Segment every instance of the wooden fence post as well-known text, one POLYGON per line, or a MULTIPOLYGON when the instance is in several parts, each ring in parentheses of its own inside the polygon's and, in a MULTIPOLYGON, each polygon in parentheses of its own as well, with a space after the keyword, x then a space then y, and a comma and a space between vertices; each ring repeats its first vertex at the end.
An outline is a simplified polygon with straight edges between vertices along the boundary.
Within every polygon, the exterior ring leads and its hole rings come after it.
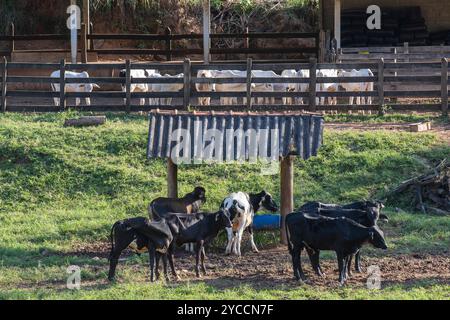
POLYGON ((247 68, 246 87, 246 105, 248 110, 250 110, 252 107, 252 74, 253 62, 251 58, 248 58, 247 61, 247 68))
POLYGON ((404 49, 403 51, 404 55, 404 59, 405 57, 404 61, 399 61, 402 62, 409 62, 409 44, 408 42, 404 42, 404 49))
POLYGON ((287 244, 287 239, 285 225, 285 219, 287 215, 291 213, 294 209, 293 191, 294 187, 294 162, 292 156, 288 156, 281 159, 280 178, 281 208, 281 240, 283 244, 287 244))
POLYGON ((167 62, 168 61, 172 61, 172 52, 171 54, 172 48, 172 43, 171 36, 172 32, 170 28, 168 26, 165 30, 166 39, 165 41, 166 45, 165 46, 165 50, 169 51, 166 55, 167 62))
POLYGON ((320 30, 318 40, 319 45, 318 50, 318 60, 320 63, 324 63, 325 61, 326 45, 326 39, 325 41, 326 36, 325 31, 321 30, 320 30))
MULTIPOLYGON (((89 35, 93 35, 94 33, 94 26, 92 22, 90 22, 90 27, 89 25, 90 30, 89 35)), ((91 37, 90 42, 90 46, 89 50, 95 50, 94 43, 94 41, 91 37)))
POLYGON ((88 45, 87 38, 87 25, 83 23, 81 26, 81 39, 80 43, 81 51, 81 59, 82 63, 87 63, 88 61, 87 49, 88 45))
POLYGON ((448 105, 449 105, 448 101, 449 97, 448 90, 448 74, 449 76, 448 68, 449 66, 447 58, 443 58, 442 61, 442 72, 441 87, 442 107, 442 111, 443 115, 448 115, 448 105))
MULTIPOLYGON (((246 36, 244 44, 244 48, 246 49, 249 49, 250 47, 249 29, 249 28, 247 26, 245 30, 246 36)), ((249 55, 247 52, 246 57, 248 60, 249 55)))
POLYGON ((1 112, 6 112, 6 104, 7 84, 7 61, 6 57, 3 57, 2 66, 2 78, 1 97, 1 112))
POLYGON ((310 74, 309 95, 309 108, 311 112, 316 112, 317 107, 316 102, 316 97, 317 91, 316 93, 317 75, 317 59, 313 58, 311 59, 310 60, 310 74))
POLYGON ((126 81, 125 85, 126 89, 126 100, 125 98, 126 106, 126 112, 129 113, 131 112, 131 62, 128 58, 126 61, 126 81))
POLYGON ((184 79, 184 93, 183 106, 186 110, 188 109, 190 105, 191 91, 191 63, 190 59, 186 58, 184 61, 183 67, 184 79))
POLYGON ((66 95, 65 78, 66 64, 65 59, 61 59, 60 64, 60 77, 59 81, 60 91, 60 95, 59 99, 60 105, 60 111, 63 112, 66 110, 66 95))
POLYGON ((171 198, 177 198, 178 196, 178 168, 176 164, 169 158, 167 161, 167 173, 168 193, 168 197, 171 198))
POLYGON ((14 23, 11 23, 10 27, 10 31, 11 35, 13 38, 12 37, 10 48, 11 54, 12 56, 12 54, 15 50, 15 39, 14 41, 15 33, 15 27, 14 23))
POLYGON ((377 85, 378 93, 379 113, 380 115, 384 115, 384 103, 385 99, 384 88, 384 73, 385 67, 384 60, 385 59, 381 58, 378 63, 378 81, 377 85))

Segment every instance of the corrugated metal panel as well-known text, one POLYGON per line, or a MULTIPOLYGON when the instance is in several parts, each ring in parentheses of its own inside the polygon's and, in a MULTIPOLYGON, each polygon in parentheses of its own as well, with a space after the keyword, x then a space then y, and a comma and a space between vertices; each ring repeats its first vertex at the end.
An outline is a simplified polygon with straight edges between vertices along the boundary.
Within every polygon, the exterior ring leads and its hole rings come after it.
POLYGON ((222 162, 255 160, 257 158, 268 158, 276 160, 281 156, 296 155, 306 159, 316 155, 323 141, 323 117, 314 115, 276 114, 264 114, 196 113, 182 113, 152 112, 149 117, 150 123, 147 158, 173 158, 174 154, 186 159, 190 158, 200 162, 210 160, 222 162), (180 145, 185 146, 177 150, 180 145))

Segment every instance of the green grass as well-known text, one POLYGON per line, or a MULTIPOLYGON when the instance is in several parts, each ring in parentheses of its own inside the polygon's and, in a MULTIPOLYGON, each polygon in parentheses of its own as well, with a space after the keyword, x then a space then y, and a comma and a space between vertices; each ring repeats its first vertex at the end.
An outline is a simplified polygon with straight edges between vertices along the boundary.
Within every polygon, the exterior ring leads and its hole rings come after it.
MULTIPOLYGON (((0 115, 0 299, 116 299, 171 299, 175 298, 232 299, 238 294, 244 299, 342 299, 398 298, 407 299, 448 298, 448 285, 431 281, 417 282, 412 285, 391 285, 378 292, 352 288, 316 289, 312 287, 277 286, 273 288, 258 289, 245 285, 234 288, 221 289, 209 283, 196 282, 173 285, 158 284, 150 286, 145 282, 146 276, 145 258, 133 257, 121 273, 122 283, 113 285, 105 284, 107 259, 94 260, 90 257, 76 252, 76 248, 107 241, 110 227, 114 221, 125 217, 146 215, 146 207, 151 199, 165 194, 166 167, 162 160, 145 160, 148 123, 145 117, 108 114, 108 123, 103 127, 81 129, 63 128, 64 119, 76 115, 72 113, 45 115, 0 115), (78 292, 70 292, 64 289, 67 265, 83 265, 83 280, 93 284, 78 292)), ((326 133, 323 147, 318 157, 306 161, 296 160, 295 206, 311 199, 332 202, 344 202, 373 197, 382 198, 390 188, 450 154, 450 146, 441 144, 435 135, 376 131, 362 132, 345 131, 326 133)), ((279 176, 267 177, 260 174, 261 165, 233 165, 210 165, 182 166, 179 172, 180 193, 190 192, 193 185, 203 185, 208 189, 206 210, 216 210, 225 195, 237 189, 252 192, 266 189, 279 198, 279 176)), ((407 254, 417 252, 436 254, 448 254, 450 234, 450 222, 448 218, 412 214, 407 199, 398 199, 387 212, 392 220, 386 227, 392 254, 407 254), (394 213, 395 206, 400 206, 411 213, 394 213)), ((274 246, 278 241, 277 233, 259 233, 256 240, 260 246, 274 246)), ((370 255, 377 256, 376 250, 368 250, 370 255)))

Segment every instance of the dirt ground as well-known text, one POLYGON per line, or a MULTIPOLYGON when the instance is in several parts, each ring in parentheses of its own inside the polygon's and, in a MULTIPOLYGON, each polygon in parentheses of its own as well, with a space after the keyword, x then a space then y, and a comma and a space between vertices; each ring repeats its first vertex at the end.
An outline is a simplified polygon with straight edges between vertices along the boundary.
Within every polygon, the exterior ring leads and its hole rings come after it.
MULTIPOLYGON (((201 281, 218 289, 224 289, 242 285, 247 285, 255 289, 296 288, 299 284, 294 280, 292 268, 291 259, 286 246, 279 246, 274 248, 262 249, 260 253, 245 251, 242 257, 227 256, 216 249, 207 251, 206 267, 209 273, 200 279, 196 279, 194 271, 195 255, 183 252, 177 252, 175 259, 175 265, 181 277, 180 283, 201 281)), ((398 284, 403 286, 419 282, 431 281, 450 285, 450 251, 440 255, 422 254, 389 255, 377 257, 369 257, 362 252, 363 273, 357 273, 353 272, 347 284, 353 288, 365 288, 370 275, 367 271, 369 266, 377 266, 381 272, 382 286, 394 285, 398 284)), ((333 259, 321 259, 321 265, 325 274, 324 278, 317 276, 312 269, 307 256, 303 252, 302 259, 302 265, 308 280, 306 284, 321 288, 339 288, 338 278, 337 261, 333 259)), ((78 255, 107 258, 109 248, 108 244, 97 244, 96 248, 85 248, 78 250, 78 255)), ((123 267, 123 263, 131 257, 130 251, 122 256, 119 268, 123 267)), ((133 265, 137 272, 142 271, 147 272, 147 268, 140 265, 133 265)))

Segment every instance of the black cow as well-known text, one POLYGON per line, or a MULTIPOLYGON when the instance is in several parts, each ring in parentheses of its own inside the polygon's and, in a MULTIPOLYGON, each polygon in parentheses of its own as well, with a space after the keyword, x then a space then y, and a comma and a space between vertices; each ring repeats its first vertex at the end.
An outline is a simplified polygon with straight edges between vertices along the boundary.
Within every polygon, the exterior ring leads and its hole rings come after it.
MULTIPOLYGON (((176 245, 180 246, 189 243, 196 243, 196 276, 200 278, 200 261, 203 273, 206 274, 205 259, 205 250, 204 246, 211 241, 218 235, 219 231, 225 228, 231 228, 232 224, 230 218, 230 213, 225 209, 221 209, 217 212, 212 214, 204 214, 204 218, 188 227, 180 230, 179 234, 175 238, 176 245)), ((169 256, 173 254, 174 246, 169 247, 169 256)))
POLYGON ((305 281, 306 277, 303 272, 301 264, 301 253, 304 248, 308 250, 314 269, 318 269, 318 259, 320 250, 332 250, 336 252, 339 266, 339 280, 341 284, 344 284, 347 278, 348 261, 351 255, 356 254, 363 244, 370 243, 377 248, 384 249, 388 249, 382 232, 377 225, 369 228, 361 225, 352 220, 343 217, 339 218, 332 218, 309 214, 301 212, 292 213, 286 217, 286 229, 289 251, 292 257, 294 274, 297 280, 305 281))
POLYGON ((165 217, 169 213, 176 213, 193 214, 198 213, 202 205, 207 202, 206 195, 206 190, 202 187, 196 187, 193 192, 186 195, 182 198, 160 198, 153 200, 149 206, 149 215, 152 220, 158 220, 165 217))
MULTIPOLYGON (((157 222, 152 222, 148 219, 143 217, 139 217, 116 222, 113 226, 110 235, 111 242, 110 263, 110 267, 108 279, 112 282, 115 278, 115 273, 119 258, 122 252, 127 248, 135 241, 138 252, 142 252, 144 249, 148 249, 150 264, 151 282, 155 281, 155 264, 162 256, 164 263, 164 272, 166 279, 168 279, 167 268, 167 253, 173 241, 173 234, 178 234, 180 224, 176 218, 167 219, 162 219, 157 222)), ((156 269, 156 275, 159 279, 159 271, 156 269)))
MULTIPOLYGON (((317 214, 333 218, 344 217, 351 219, 364 226, 371 227, 377 224, 378 220, 388 222, 389 218, 384 214, 380 213, 384 206, 382 203, 377 201, 363 201, 345 205, 325 204, 318 202, 309 202, 302 206, 299 210, 300 211, 312 214, 317 214)), ((355 256, 355 271, 359 273, 362 272, 360 251, 358 251, 355 256)), ((314 271, 322 277, 323 273, 319 265, 319 269, 314 271)), ((350 265, 352 261, 352 256, 349 260, 349 264, 348 271, 351 272, 350 265)))

